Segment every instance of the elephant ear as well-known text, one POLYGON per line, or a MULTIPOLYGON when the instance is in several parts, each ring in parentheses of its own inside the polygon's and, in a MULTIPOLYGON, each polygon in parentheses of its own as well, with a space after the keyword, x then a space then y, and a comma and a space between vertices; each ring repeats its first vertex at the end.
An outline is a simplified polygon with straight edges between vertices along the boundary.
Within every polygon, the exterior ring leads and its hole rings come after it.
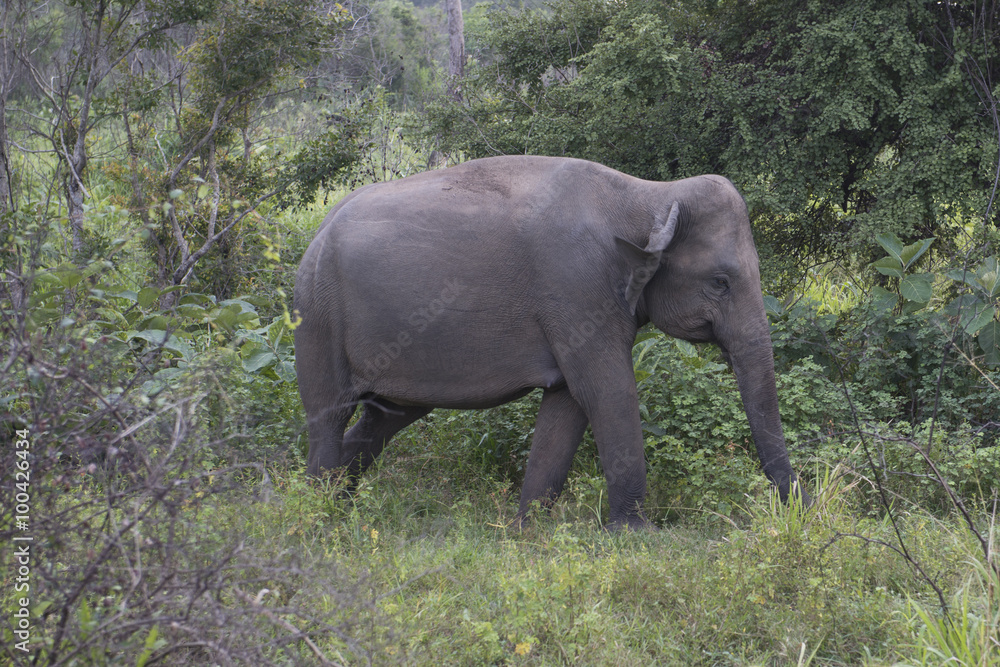
POLYGON ((640 248, 627 240, 616 237, 615 241, 625 257, 629 272, 629 279, 624 293, 631 314, 635 314, 637 303, 643 289, 658 269, 663 251, 667 248, 675 233, 680 211, 678 203, 674 202, 666 216, 658 215, 655 220, 649 236, 649 240, 645 248, 640 248))

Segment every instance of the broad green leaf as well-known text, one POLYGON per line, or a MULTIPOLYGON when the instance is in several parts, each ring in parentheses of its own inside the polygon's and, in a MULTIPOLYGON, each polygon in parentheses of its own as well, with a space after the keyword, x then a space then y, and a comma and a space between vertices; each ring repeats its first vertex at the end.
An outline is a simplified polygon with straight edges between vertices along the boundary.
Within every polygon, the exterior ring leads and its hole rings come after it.
POLYGON ((265 347, 269 346, 269 340, 259 333, 264 330, 253 331, 249 330, 241 330, 238 335, 238 340, 245 340, 259 345, 265 347))
POLYGON ((120 311, 114 308, 100 307, 95 311, 109 322, 115 322, 121 324, 127 324, 127 321, 120 311))
MULTIPOLYGON (((638 368, 649 351, 655 346, 655 339, 648 339, 634 346, 632 350, 633 358, 633 365, 637 372, 639 372, 638 368)), ((642 378, 648 377, 648 372, 642 378)))
POLYGON ((256 295, 246 295, 239 298, 249 304, 250 304, 256 308, 267 308, 270 304, 267 298, 256 295))
POLYGON ((942 309, 942 313, 949 317, 962 317, 964 323, 970 321, 970 317, 981 311, 983 307, 983 301, 980 299, 970 294, 962 294, 950 302, 942 309))
POLYGON ((255 323, 259 324, 259 315, 255 312, 244 312, 237 315, 236 321, 237 323, 245 326, 249 323, 250 327, 255 323))
POLYGON ((274 370, 278 377, 285 382, 294 382, 297 378, 294 365, 291 361, 282 361, 275 365, 274 370))
POLYGON ((239 311, 237 307, 224 307, 213 311, 208 318, 212 323, 217 325, 228 331, 232 331, 237 322, 239 311))
POLYGON ((142 308, 147 308, 155 302, 160 297, 161 293, 157 288, 151 287, 144 287, 137 293, 137 304, 142 308))
POLYGON ((183 376, 184 370, 179 368, 165 368, 156 372, 151 379, 145 382, 142 386, 142 391, 146 394, 152 396, 162 391, 170 380, 183 376))
POLYGON ((994 270, 981 273, 978 277, 978 283, 990 297, 996 297, 1000 292, 1000 271, 994 270))
POLYGON ((679 339, 672 340, 682 356, 688 358, 700 357, 698 350, 692 343, 679 339))
POLYGON ((885 257, 873 263, 873 265, 881 274, 902 280, 904 275, 902 263, 897 259, 893 257, 885 257))
POLYGON ((123 290, 116 293, 109 293, 107 296, 117 298, 122 298, 135 303, 138 301, 138 293, 134 291, 130 290, 123 290))
POLYGON ((657 437, 661 437, 666 434, 666 430, 662 427, 653 423, 642 421, 642 427, 643 431, 647 433, 657 437))
POLYGON ((638 333, 632 347, 649 340, 662 337, 663 335, 660 331, 651 328, 638 332, 638 333))
POLYGON ((208 295, 200 293, 187 293, 179 299, 179 304, 194 304, 203 305, 216 304, 216 297, 213 295, 208 295))
POLYGON ((28 313, 28 319, 30 323, 37 327, 50 322, 62 316, 62 309, 44 308, 33 308, 28 313))
POLYGON ((894 233, 882 233, 875 236, 876 240, 891 256, 897 260, 900 266, 904 266, 905 262, 902 257, 903 249, 903 244, 894 233))
POLYGON ((956 268, 946 272, 949 278, 965 284, 978 290, 982 290, 990 297, 1000 296, 1000 268, 996 256, 990 256, 975 270, 956 268))
POLYGON ((900 282, 900 292, 903 298, 911 302, 920 303, 925 303, 929 302, 932 295, 932 288, 933 274, 915 274, 908 275, 900 282))
POLYGON ((784 313, 784 309, 779 300, 775 297, 771 295, 763 295, 764 303, 766 314, 777 317, 781 317, 784 313))
POLYGON ((905 270, 911 266, 926 252, 936 239, 931 237, 907 246, 902 250, 901 258, 905 270))
POLYGON ((243 366, 245 371, 249 373, 255 373, 272 364, 276 360, 276 356, 269 349, 259 349, 243 360, 243 366))
POLYGON ((237 307, 238 311, 237 312, 245 313, 250 312, 256 314, 256 309, 250 302, 242 298, 235 298, 222 301, 218 304, 223 307, 237 307))
POLYGON ((54 269, 54 274, 64 288, 74 288, 84 277, 83 271, 71 263, 67 262, 54 269))
POLYGON ((994 319, 980 330, 977 339, 986 356, 986 361, 989 365, 994 366, 1000 365, 1000 321, 994 319))
POLYGON ((973 287, 978 287, 979 285, 978 278, 975 273, 967 269, 962 269, 951 269, 946 272, 946 275, 954 281, 963 283, 973 287))
POLYGON ((871 293, 875 310, 883 313, 894 308, 897 302, 897 295, 879 286, 873 286, 871 293))
POLYGON ((176 306, 176 312, 183 317, 184 317, 196 320, 200 320, 205 317, 206 309, 198 305, 190 304, 185 304, 176 306))
POLYGON ((174 328, 172 319, 156 312, 155 314, 145 317, 137 321, 134 328, 139 331, 148 330, 159 330, 163 331, 174 328))
POLYGON ((286 328, 282 319, 277 317, 266 329, 268 338, 272 345, 277 344, 283 338, 286 331, 286 328))
POLYGON ((156 346, 178 353, 185 359, 190 359, 193 354, 193 350, 187 342, 163 330, 149 329, 139 331, 127 331, 125 340, 128 341, 136 338, 145 340, 156 346))
POLYGON ((970 335, 975 335, 991 321, 995 318, 996 310, 988 307, 977 313, 976 311, 970 311, 968 319, 963 317, 963 322, 967 322, 963 328, 965 332, 970 335))

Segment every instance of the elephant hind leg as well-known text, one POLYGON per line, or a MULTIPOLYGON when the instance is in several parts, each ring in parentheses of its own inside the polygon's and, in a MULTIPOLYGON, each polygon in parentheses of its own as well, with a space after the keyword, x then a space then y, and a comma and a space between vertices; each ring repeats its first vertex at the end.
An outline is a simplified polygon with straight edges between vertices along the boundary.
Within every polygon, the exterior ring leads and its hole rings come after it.
POLYGON ((550 505, 561 492, 565 484, 571 464, 588 423, 587 416, 565 386, 556 390, 545 390, 537 417, 522 488, 518 519, 524 519, 533 501, 538 500, 544 505, 550 505))
POLYGON ((380 397, 371 397, 363 401, 364 411, 360 419, 346 434, 343 445, 344 464, 348 466, 348 472, 353 477, 360 475, 376 460, 386 444, 394 435, 407 426, 428 414, 432 408, 413 406, 400 406, 380 397))
POLYGON ((309 439, 309 447, 307 471, 311 476, 317 476, 344 466, 348 462, 344 455, 344 431, 357 406, 356 400, 344 402, 335 402, 325 407, 317 407, 311 410, 307 407, 307 415, 309 439))
POLYGON ((360 397, 350 384, 348 370, 342 362, 329 348, 329 332, 316 326, 307 326, 308 320, 296 331, 296 369, 300 393, 307 418, 309 445, 307 472, 314 477, 346 465, 349 460, 344 455, 343 443, 345 430, 356 409, 360 397))

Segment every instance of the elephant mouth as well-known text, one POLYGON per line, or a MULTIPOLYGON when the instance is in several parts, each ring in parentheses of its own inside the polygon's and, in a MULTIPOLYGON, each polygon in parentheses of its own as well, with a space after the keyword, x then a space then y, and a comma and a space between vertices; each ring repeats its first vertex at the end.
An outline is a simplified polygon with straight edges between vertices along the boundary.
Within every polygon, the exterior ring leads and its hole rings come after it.
POLYGON ((695 343, 718 343, 718 339, 715 334, 713 325, 710 321, 706 321, 702 324, 684 328, 680 334, 671 334, 688 342, 695 343))

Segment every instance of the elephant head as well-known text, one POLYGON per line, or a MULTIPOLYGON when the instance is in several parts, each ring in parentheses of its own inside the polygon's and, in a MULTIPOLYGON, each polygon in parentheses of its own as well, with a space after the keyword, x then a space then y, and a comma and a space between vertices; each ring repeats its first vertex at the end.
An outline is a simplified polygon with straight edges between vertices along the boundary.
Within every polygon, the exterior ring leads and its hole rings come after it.
MULTIPOLYGON (((796 479, 788 459, 779 412, 770 331, 762 296, 758 257, 752 235, 746 204, 734 186, 725 178, 709 175, 668 183, 671 204, 657 215, 645 247, 641 249, 626 240, 617 239, 629 257, 630 273, 625 295, 630 307, 642 324, 649 321, 668 335, 691 342, 714 342, 734 371, 763 471, 778 489, 782 500, 786 500, 796 479)), ((808 495, 800 488, 798 494, 808 502, 808 495)))

